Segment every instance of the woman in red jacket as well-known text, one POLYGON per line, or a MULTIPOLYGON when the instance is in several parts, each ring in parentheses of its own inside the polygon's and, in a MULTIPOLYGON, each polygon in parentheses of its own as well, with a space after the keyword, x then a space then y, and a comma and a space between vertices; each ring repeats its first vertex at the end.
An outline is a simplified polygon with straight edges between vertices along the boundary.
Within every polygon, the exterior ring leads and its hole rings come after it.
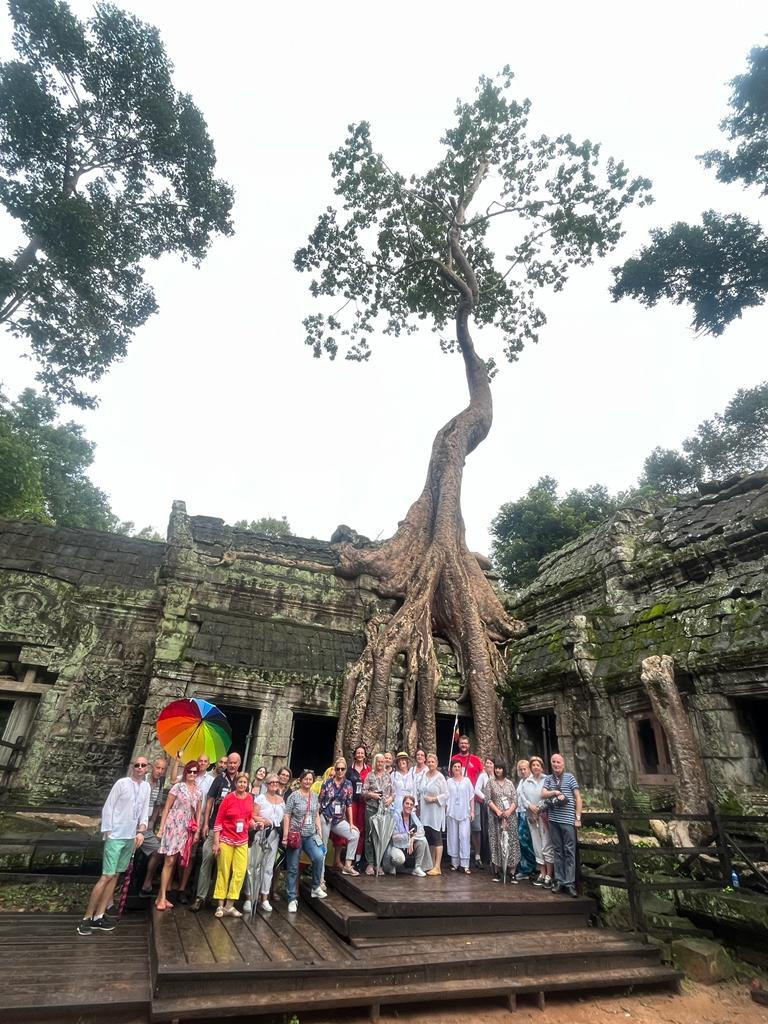
POLYGON ((234 902, 239 898, 247 867, 248 853, 248 829, 257 825, 254 816, 254 798, 249 791, 249 775, 242 771, 235 777, 235 789, 227 794, 220 805, 215 819, 213 853, 217 860, 217 873, 214 897, 219 904, 214 916, 220 918, 226 915, 239 918, 244 915, 234 907, 234 902))

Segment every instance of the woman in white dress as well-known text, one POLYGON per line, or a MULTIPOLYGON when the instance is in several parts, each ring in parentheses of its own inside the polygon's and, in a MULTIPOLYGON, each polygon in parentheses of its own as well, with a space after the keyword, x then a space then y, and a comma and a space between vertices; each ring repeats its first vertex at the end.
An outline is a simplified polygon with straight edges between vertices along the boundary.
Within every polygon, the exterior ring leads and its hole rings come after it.
POLYGON ((463 767, 460 761, 454 761, 451 765, 451 776, 447 781, 448 799, 446 807, 447 839, 448 854, 452 862, 452 870, 456 870, 461 866, 466 874, 471 874, 469 866, 471 824, 474 814, 474 788, 468 777, 463 774, 463 767))
POLYGON ((423 776, 420 798, 420 812, 419 817, 424 829, 431 852, 434 866, 426 873, 429 875, 440 875, 443 850, 443 833, 445 829, 445 809, 448 799, 448 792, 446 780, 438 770, 438 759, 434 753, 429 753, 426 759, 427 769, 423 776))
POLYGON ((259 886, 258 907, 267 914, 273 910, 269 898, 275 861, 285 809, 285 804, 280 791, 281 785, 276 773, 269 773, 265 780, 268 793, 255 796, 254 812, 260 823, 265 822, 272 828, 265 834, 266 829, 257 833, 249 852, 250 858, 249 871, 262 873, 259 886))
POLYGON ((427 753, 420 748, 415 751, 415 763, 411 770, 413 779, 414 795, 416 802, 416 810, 420 817, 421 813, 420 800, 424 782, 424 778, 427 772, 427 753))
POLYGON ((394 795, 393 809, 398 813, 402 812, 403 799, 405 795, 415 796, 415 789, 412 772, 409 766, 410 757, 405 751, 399 751, 396 756, 396 767, 391 776, 394 795))

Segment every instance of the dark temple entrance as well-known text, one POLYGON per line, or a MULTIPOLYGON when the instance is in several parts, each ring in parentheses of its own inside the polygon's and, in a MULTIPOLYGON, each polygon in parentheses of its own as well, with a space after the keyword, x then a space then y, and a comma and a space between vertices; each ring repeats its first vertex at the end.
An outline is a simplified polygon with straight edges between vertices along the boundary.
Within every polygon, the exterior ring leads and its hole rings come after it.
MULTIPOLYGON (((454 737, 454 724, 456 720, 454 716, 437 714, 436 719, 436 735, 438 764, 443 768, 447 768, 449 764, 449 758, 452 753, 458 753, 457 736, 465 734, 471 736, 473 721, 471 717, 458 716, 457 735, 454 737)), ((478 752, 473 750, 474 754, 478 752)))
POLYGON ((289 766, 294 777, 304 769, 310 768, 319 776, 333 763, 333 753, 338 721, 337 717, 302 713, 295 713, 293 719, 289 766))
POLYGON ((521 715, 523 730, 522 740, 527 741, 527 749, 522 749, 518 752, 518 756, 527 758, 534 754, 541 756, 544 760, 545 770, 549 770, 551 754, 559 752, 559 746, 556 728, 556 717, 554 711, 548 710, 525 713, 521 715))
POLYGON ((250 765, 251 753, 254 748, 259 719, 259 711, 252 709, 222 704, 216 704, 225 716, 232 730, 232 739, 229 752, 240 754, 242 770, 249 772, 259 765, 250 765))

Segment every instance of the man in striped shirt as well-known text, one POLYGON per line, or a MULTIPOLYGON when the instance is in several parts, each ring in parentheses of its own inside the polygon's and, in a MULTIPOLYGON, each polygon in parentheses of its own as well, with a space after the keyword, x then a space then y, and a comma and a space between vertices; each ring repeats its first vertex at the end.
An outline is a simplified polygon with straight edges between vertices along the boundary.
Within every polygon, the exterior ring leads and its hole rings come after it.
POLYGON ((564 758, 559 754, 553 754, 551 758, 551 774, 545 778, 542 790, 542 798, 554 798, 552 805, 548 809, 549 832, 554 852, 555 868, 555 883, 552 888, 553 892, 566 892, 574 898, 578 895, 575 885, 576 843, 576 828, 581 827, 582 800, 578 782, 572 774, 566 771, 564 758))

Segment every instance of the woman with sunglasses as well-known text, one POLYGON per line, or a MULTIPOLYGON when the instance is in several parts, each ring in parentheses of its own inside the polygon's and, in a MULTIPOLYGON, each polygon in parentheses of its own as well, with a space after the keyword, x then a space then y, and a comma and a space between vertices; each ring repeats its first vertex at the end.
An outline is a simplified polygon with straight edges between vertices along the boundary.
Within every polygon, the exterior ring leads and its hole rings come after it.
POLYGON ((325 848, 322 837, 318 795, 312 791, 316 773, 306 768, 298 777, 298 787, 286 799, 286 812, 282 823, 283 841, 286 851, 285 897, 289 913, 295 913, 298 908, 298 896, 297 885, 300 855, 303 850, 311 862, 313 875, 311 897, 323 899, 328 895, 322 885, 325 856, 325 848))
POLYGON ((354 792, 353 787, 346 777, 347 763, 343 756, 335 761, 333 775, 323 783, 320 793, 320 812, 323 841, 327 848, 331 833, 346 841, 346 865, 340 868, 343 874, 357 875, 358 871, 354 867, 354 861, 361 833, 353 824, 353 802, 354 792))
MULTIPOLYGON (((266 777, 266 793, 255 797, 254 814, 263 827, 257 832, 250 853, 250 871, 254 879, 260 878, 258 898, 258 905, 263 912, 270 913, 273 909, 269 899, 275 862, 285 810, 285 804, 280 790, 281 786, 277 774, 269 773, 266 777)), ((247 913, 251 908, 247 902, 243 909, 247 913)))
POLYGON ((184 767, 181 780, 171 788, 166 801, 157 835, 160 840, 158 852, 164 858, 159 891, 155 904, 158 911, 172 910, 173 905, 166 897, 178 856, 182 854, 182 866, 186 866, 192 856, 200 835, 202 821, 201 810, 201 793, 197 785, 198 765, 196 761, 189 761, 184 767))

